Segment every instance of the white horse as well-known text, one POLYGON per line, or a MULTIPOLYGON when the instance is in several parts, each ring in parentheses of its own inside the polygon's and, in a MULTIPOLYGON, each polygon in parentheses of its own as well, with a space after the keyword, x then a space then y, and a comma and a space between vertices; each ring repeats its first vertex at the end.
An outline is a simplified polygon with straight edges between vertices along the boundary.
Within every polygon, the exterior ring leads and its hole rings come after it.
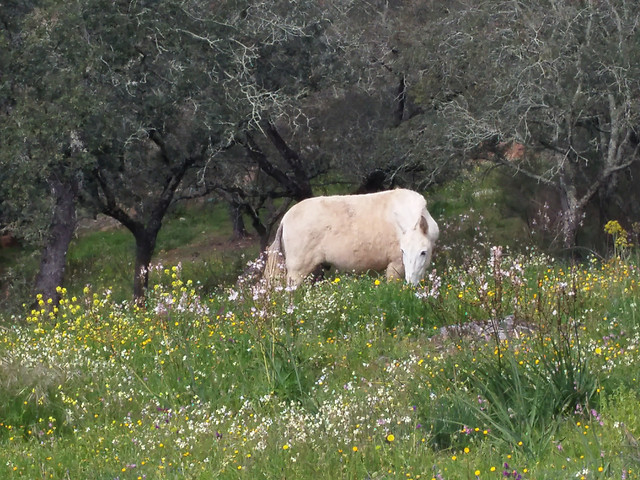
POLYGON ((305 277, 320 267, 332 266, 339 270, 352 272, 385 271, 388 279, 403 278, 410 284, 418 284, 431 260, 432 252, 439 235, 439 227, 427 210, 425 198, 417 192, 404 189, 362 195, 324 196, 307 199, 293 206, 283 217, 273 242, 268 249, 265 276, 268 282, 277 277, 283 257, 289 285, 299 285, 305 277))

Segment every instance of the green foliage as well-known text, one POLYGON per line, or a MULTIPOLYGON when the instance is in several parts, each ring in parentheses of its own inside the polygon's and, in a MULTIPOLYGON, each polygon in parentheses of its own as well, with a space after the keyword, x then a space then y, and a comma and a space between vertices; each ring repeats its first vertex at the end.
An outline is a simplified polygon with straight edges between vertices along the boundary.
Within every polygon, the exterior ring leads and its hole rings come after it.
MULTIPOLYGON (((2 64, 11 68, 6 90, 12 97, 2 103, 0 130, 4 141, 0 152, 2 204, 0 208, 2 220, 34 244, 47 238, 52 206, 49 184, 53 178, 78 188, 76 200, 87 209, 114 217, 136 235, 134 290, 139 297, 146 284, 144 274, 166 212, 178 191, 189 197, 218 189, 232 195, 260 197, 262 202, 280 194, 253 192, 258 169, 239 160, 237 154, 229 158, 218 155, 234 144, 240 145, 250 130, 265 134, 260 122, 274 121, 299 108, 299 98, 324 79, 323 68, 330 63, 325 55, 333 49, 320 33, 327 28, 323 12, 311 3, 217 2, 213 9, 209 2, 164 0, 153 4, 84 0, 69 2, 46 0, 14 17, 14 6, 3 25, 15 27, 16 39, 2 56, 2 64)), ((187 230, 178 230, 160 239, 165 249, 171 249, 188 240, 187 230)), ((121 263, 105 273, 120 276, 121 263)))
POLYGON ((556 364, 533 370, 521 366, 521 360, 508 350, 499 363, 494 359, 482 359, 475 370, 475 374, 469 381, 469 387, 472 392, 477 392, 477 398, 469 398, 460 392, 458 396, 453 397, 453 401, 463 401, 475 414, 475 424, 488 425, 497 441, 520 446, 530 455, 539 455, 548 449, 556 434, 557 429, 566 416, 570 416, 581 405, 594 406, 592 400, 596 392, 596 377, 587 368, 585 364, 577 364, 573 358, 565 358, 558 362, 567 368, 565 369, 556 364))
POLYGON ((462 261, 466 253, 474 250, 486 253, 491 245, 508 245, 517 251, 532 243, 521 212, 515 212, 509 207, 513 202, 504 186, 504 178, 498 171, 489 169, 489 165, 481 165, 462 173, 455 178, 434 189, 428 194, 428 209, 440 223, 441 237, 439 244, 440 254, 457 262, 462 261))

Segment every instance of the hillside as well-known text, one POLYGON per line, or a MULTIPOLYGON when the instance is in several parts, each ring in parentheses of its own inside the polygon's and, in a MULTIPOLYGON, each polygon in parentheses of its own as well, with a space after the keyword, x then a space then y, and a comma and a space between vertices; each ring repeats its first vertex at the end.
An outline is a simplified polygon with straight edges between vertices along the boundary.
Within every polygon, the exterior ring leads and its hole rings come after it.
MULTIPOLYGON (((472 249, 459 243, 455 252, 442 245, 440 258, 424 284, 415 288, 369 276, 330 275, 324 282, 291 289, 266 290, 246 277, 233 285, 207 292, 179 266, 154 269, 148 307, 141 309, 115 301, 110 291, 87 285, 77 295, 63 290, 63 300, 55 319, 47 313, 45 302, 19 324, 5 329, 0 348, 0 470, 5 478, 225 478, 403 478, 492 479, 637 478, 640 386, 636 368, 640 343, 637 309, 640 272, 630 250, 620 251, 622 257, 571 265, 531 249, 523 255, 499 246, 486 249, 477 241, 472 249)), ((486 236, 474 225, 478 238, 486 236)))

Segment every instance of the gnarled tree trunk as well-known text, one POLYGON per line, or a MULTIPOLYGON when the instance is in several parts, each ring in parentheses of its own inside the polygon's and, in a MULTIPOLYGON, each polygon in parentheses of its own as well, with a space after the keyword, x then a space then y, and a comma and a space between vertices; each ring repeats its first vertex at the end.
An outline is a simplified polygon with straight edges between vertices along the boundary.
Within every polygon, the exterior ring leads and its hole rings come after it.
POLYGON ((66 255, 76 227, 76 210, 77 188, 75 180, 62 180, 54 175, 52 175, 49 182, 55 202, 52 214, 52 219, 41 257, 39 270, 35 283, 35 294, 41 294, 45 302, 52 299, 51 305, 59 304, 60 298, 57 288, 62 287, 66 263, 66 255))

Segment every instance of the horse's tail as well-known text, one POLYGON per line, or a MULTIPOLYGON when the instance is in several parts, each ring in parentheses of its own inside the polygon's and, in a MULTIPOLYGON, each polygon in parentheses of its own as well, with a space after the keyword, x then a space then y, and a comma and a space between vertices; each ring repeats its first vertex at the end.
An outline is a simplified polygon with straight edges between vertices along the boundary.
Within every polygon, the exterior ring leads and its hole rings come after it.
POLYGON ((285 270, 284 253, 282 242, 283 222, 281 222, 278 228, 273 242, 267 249, 267 257, 263 277, 265 279, 267 286, 271 285, 277 280, 282 278, 285 270))

